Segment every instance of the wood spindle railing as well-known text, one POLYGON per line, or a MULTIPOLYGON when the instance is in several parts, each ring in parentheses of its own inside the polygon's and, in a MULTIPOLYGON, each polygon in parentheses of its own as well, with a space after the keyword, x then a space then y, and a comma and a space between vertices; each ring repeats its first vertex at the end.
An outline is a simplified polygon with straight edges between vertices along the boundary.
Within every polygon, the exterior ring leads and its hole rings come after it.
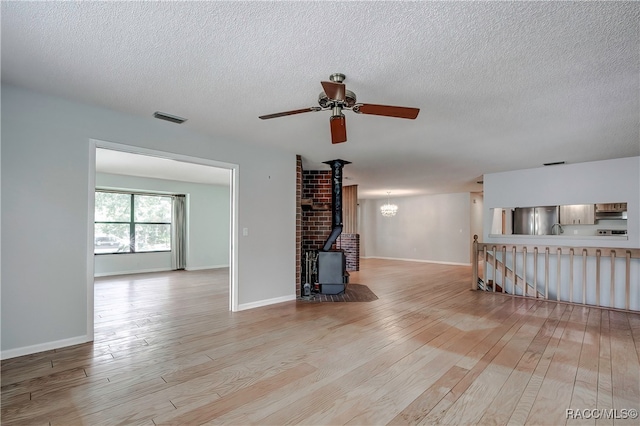
POLYGON ((473 245, 473 274, 471 286, 473 290, 478 289, 479 279, 485 283, 485 289, 495 292, 499 291, 514 296, 530 297, 582 305, 594 306, 634 312, 640 312, 640 256, 640 249, 632 248, 543 246, 514 244, 479 243, 475 235, 473 245), (543 271, 539 271, 538 258, 544 256, 543 271), (552 261, 555 268, 555 274, 551 274, 552 261), (479 266, 482 266, 482 277, 479 276, 479 266), (543 272, 543 282, 538 282, 543 272), (551 258, 555 253, 555 263, 551 258), (619 302, 622 297, 625 303, 619 302))

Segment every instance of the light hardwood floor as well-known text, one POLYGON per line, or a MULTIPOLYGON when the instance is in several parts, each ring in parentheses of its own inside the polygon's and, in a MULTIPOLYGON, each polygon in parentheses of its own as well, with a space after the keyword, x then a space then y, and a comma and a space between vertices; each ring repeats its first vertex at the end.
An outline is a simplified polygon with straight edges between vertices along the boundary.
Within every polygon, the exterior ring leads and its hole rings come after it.
MULTIPOLYGON (((640 315, 469 291, 470 267, 396 261, 362 259, 360 272, 351 274, 351 282, 366 284, 380 299, 361 303, 321 303, 291 302, 235 313, 228 312, 227 270, 146 274, 96 279, 95 342, 2 361, 2 424, 108 425, 113 424, 337 424, 592 424, 638 424, 638 419, 567 420, 567 410, 617 409, 613 414, 622 418, 640 408, 640 315)), ((579 412, 589 417, 601 412, 579 412)))

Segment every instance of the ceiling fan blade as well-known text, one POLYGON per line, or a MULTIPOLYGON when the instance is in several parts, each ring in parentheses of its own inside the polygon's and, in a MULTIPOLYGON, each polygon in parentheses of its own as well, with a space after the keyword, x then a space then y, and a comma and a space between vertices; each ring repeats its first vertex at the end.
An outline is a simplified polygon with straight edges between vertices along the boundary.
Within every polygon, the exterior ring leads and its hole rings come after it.
POLYGON ((320 111, 322 109, 318 107, 310 107, 308 108, 300 109, 277 113, 260 116, 258 117, 261 119, 268 119, 286 116, 303 113, 316 111, 320 111))
POLYGON ((361 104, 353 108, 354 111, 358 113, 376 115, 409 119, 415 119, 418 115, 420 109, 416 108, 394 106, 370 104, 361 104))
POLYGON ((330 119, 330 124, 332 140, 332 144, 342 143, 347 141, 346 128, 346 122, 344 114, 339 116, 332 116, 330 119))
POLYGON ((333 100, 344 101, 345 99, 345 84, 341 83, 322 81, 321 83, 325 93, 329 99, 333 100))

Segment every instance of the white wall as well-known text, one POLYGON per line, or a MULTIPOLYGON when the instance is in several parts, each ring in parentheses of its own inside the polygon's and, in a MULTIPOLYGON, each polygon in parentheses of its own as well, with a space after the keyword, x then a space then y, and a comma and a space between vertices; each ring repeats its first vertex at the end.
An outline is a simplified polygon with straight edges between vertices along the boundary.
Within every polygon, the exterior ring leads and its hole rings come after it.
POLYGON ((398 205, 399 209, 395 217, 385 218, 380 213, 380 206, 386 203, 386 199, 374 200, 360 200, 361 228, 361 250, 364 246, 363 257, 373 257, 457 264, 470 264, 471 240, 471 198, 469 193, 456 193, 392 198, 391 202, 398 205))
POLYGON ((3 85, 1 93, 2 105, 1 205, 2 209, 2 273, 1 351, 4 358, 92 340, 93 330, 87 330, 91 309, 88 282, 93 273, 87 263, 89 247, 89 212, 91 139, 99 140, 238 165, 238 226, 249 230, 248 236, 240 236, 237 245, 238 263, 238 302, 241 309, 295 298, 295 193, 296 159, 294 154, 199 134, 191 130, 190 123, 178 125, 151 118, 130 115, 3 85), (279 212, 265 219, 265 212, 279 212))
MULTIPOLYGON (((126 190, 151 191, 187 195, 187 221, 188 229, 186 258, 187 270, 217 268, 229 266, 230 204, 229 186, 209 185, 160 179, 156 179, 101 173, 96 173, 96 187, 126 190)), ((100 276, 139 272, 172 270, 171 253, 110 254, 95 255, 95 276, 100 276)))
POLYGON ((626 158, 546 167, 508 172, 489 174, 484 175, 484 234, 485 242, 504 242, 518 244, 525 244, 532 241, 526 237, 513 235, 503 237, 489 236, 492 218, 490 212, 491 208, 523 207, 551 205, 628 202, 628 218, 627 222, 628 240, 611 240, 595 237, 589 239, 571 236, 567 231, 560 236, 546 237, 536 237, 536 244, 547 245, 593 246, 612 247, 640 247, 640 157, 626 158))

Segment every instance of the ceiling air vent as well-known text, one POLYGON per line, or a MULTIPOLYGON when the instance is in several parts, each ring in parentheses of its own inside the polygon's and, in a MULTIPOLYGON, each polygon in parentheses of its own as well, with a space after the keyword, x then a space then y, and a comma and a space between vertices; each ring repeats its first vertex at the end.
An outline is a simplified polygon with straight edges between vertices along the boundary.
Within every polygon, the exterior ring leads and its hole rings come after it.
POLYGON ((556 161, 558 162, 553 162, 545 163, 542 165, 547 166, 561 165, 565 164, 565 161, 556 161))
POLYGON ((157 111, 152 115, 156 118, 160 119, 174 123, 181 124, 188 120, 187 119, 169 114, 157 111))

